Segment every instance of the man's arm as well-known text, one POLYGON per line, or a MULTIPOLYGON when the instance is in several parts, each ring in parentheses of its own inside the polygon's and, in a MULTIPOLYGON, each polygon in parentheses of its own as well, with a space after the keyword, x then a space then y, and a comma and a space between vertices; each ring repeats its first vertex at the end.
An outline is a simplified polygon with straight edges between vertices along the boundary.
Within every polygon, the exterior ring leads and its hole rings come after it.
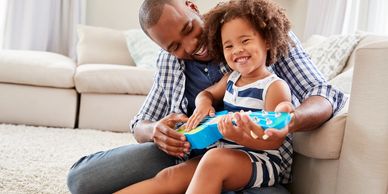
POLYGON ((134 118, 131 123, 131 131, 134 135, 135 139, 140 143, 148 142, 149 141, 153 141, 152 136, 153 128, 155 123, 166 115, 165 111, 168 110, 167 100, 163 94, 163 87, 160 86, 158 82, 160 74, 161 73, 157 72, 154 81, 153 85, 144 102, 138 114, 134 118))
POLYGON ((311 96, 304 101, 303 101, 301 105, 295 109, 292 123, 289 126, 289 132, 293 132, 304 131, 312 130, 317 128, 320 126, 330 118, 333 112, 333 109, 331 104, 328 100, 323 97, 319 96, 311 96))
POLYGON ((288 59, 282 60, 287 68, 283 69, 286 76, 292 92, 301 103, 295 110, 293 120, 289 127, 290 132, 313 130, 320 126, 338 112, 344 105, 347 99, 343 93, 329 84, 310 59, 302 47, 297 37, 291 31, 290 36, 295 43, 295 47, 291 49, 288 59))
MULTIPOLYGON (((264 133, 268 136, 264 138, 275 136, 277 138, 281 138, 286 137, 288 133, 293 132, 307 131, 316 129, 329 119, 330 119, 333 114, 333 110, 332 105, 328 100, 321 96, 310 96, 299 106, 294 110, 292 103, 281 103, 276 107, 275 111, 282 112, 290 112, 292 115, 292 119, 289 125, 281 130, 273 129, 267 129, 264 133)), ((255 129, 253 126, 251 130, 255 129)))
POLYGON ((278 131, 274 130, 266 130, 266 134, 270 136, 275 133, 278 136, 284 136, 291 132, 306 131, 315 129, 320 126, 338 112, 345 104, 347 97, 340 91, 328 84, 324 77, 315 66, 305 52, 296 36, 290 31, 290 36, 296 45, 290 50, 289 56, 281 58, 273 67, 274 72, 280 77, 287 82, 293 95, 293 103, 296 107, 295 111, 291 104, 281 104, 276 109, 276 111, 284 111, 293 113, 293 119, 286 129, 278 131))
POLYGON ((158 59, 158 69, 154 79, 154 83, 149 93, 138 114, 134 118, 131 123, 131 131, 134 135, 135 139, 140 143, 152 141, 162 150, 167 153, 174 156, 182 156, 189 150, 189 145, 186 141, 184 135, 175 131, 175 124, 178 122, 183 122, 187 120, 186 116, 182 114, 170 113, 171 109, 171 103, 166 97, 172 91, 166 91, 166 87, 171 89, 171 85, 164 85, 171 82, 171 77, 174 77, 174 72, 171 67, 175 67, 177 62, 175 57, 173 57, 165 52, 161 52, 158 59))

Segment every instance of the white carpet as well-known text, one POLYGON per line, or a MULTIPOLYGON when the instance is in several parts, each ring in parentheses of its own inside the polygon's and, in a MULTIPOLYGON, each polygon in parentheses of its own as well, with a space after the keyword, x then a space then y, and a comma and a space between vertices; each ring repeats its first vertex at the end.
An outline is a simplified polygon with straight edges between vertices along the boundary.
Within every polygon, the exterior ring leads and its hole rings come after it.
POLYGON ((121 133, 105 132, 94 130, 72 129, 50 128, 0 124, 0 193, 34 193, 53 193, 57 194, 62 193, 69 193, 66 184, 67 173, 72 164, 82 156, 99 151, 108 149, 136 142, 129 133, 121 133))

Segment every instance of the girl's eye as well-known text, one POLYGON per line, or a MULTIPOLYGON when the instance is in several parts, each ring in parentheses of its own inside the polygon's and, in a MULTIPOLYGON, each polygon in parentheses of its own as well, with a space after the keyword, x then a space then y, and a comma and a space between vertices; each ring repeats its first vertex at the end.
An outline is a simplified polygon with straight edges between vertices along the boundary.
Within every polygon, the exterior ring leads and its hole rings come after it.
POLYGON ((246 39, 242 40, 242 43, 245 44, 249 42, 249 39, 246 39))
POLYGON ((232 45, 225 45, 224 47, 225 49, 229 49, 232 48, 232 45))

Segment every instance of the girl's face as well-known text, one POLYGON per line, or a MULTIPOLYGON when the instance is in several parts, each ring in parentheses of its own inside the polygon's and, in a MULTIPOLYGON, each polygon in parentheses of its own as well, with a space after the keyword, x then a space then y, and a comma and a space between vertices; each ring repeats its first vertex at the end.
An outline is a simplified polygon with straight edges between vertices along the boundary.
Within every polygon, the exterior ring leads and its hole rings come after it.
POLYGON ((234 70, 240 72, 242 76, 249 77, 255 77, 253 76, 261 77, 265 71, 266 67, 265 65, 266 61, 267 49, 267 45, 265 41, 261 36, 251 25, 246 19, 242 18, 237 18, 227 22, 222 26, 221 31, 221 35, 224 54, 225 59, 229 66, 234 70))

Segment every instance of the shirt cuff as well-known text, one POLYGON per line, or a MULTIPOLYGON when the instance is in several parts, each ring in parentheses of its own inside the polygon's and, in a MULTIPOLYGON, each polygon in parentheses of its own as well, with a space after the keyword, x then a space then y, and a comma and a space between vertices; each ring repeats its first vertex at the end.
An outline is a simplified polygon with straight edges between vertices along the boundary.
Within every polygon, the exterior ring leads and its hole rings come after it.
POLYGON ((345 105, 348 98, 344 93, 330 85, 322 85, 324 86, 319 86, 314 88, 310 91, 304 96, 304 99, 306 99, 311 96, 319 96, 323 97, 331 103, 333 112, 332 111, 332 116, 335 116, 345 105))

